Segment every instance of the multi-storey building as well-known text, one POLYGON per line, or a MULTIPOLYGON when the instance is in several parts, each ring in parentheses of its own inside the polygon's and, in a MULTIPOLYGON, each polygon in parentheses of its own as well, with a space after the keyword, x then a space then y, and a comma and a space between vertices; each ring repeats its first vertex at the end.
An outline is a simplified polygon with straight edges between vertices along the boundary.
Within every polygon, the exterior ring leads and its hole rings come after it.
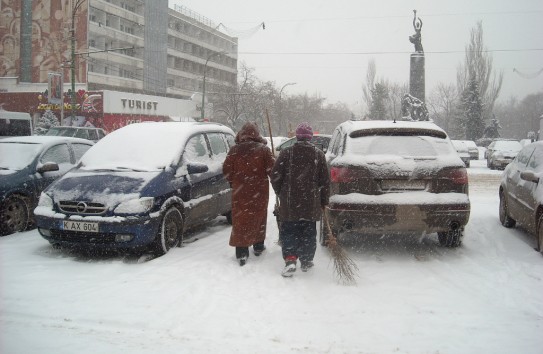
POLYGON ((47 87, 49 73, 63 73, 65 94, 72 87, 77 91, 117 91, 142 95, 150 95, 181 99, 194 99, 201 107, 201 94, 205 86, 206 98, 213 98, 211 94, 222 87, 235 85, 237 78, 237 39, 220 32, 217 25, 205 17, 182 6, 168 7, 168 0, 23 0, 9 3, 2 2, 0 10, 0 93, 19 92, 30 92, 43 93, 47 87))

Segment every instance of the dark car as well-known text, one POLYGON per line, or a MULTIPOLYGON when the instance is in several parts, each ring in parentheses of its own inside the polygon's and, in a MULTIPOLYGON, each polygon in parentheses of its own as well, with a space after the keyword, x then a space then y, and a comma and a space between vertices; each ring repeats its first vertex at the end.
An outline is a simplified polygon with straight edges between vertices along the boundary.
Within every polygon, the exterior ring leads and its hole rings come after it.
POLYGON ((64 136, 75 137, 90 140, 96 142, 104 137, 106 133, 103 129, 94 127, 87 127, 65 126, 56 126, 48 129, 45 135, 52 136, 64 136))
POLYGON ((72 168, 83 154, 94 144, 90 141, 81 139, 61 137, 39 136, 25 136, 0 139, 0 236, 26 230, 33 222, 33 210, 36 206, 41 192, 51 183, 72 168))
POLYGON ((543 254, 543 183, 540 183, 543 175, 543 141, 538 141, 526 146, 518 153, 516 157, 505 169, 502 175, 499 191, 499 218, 502 225, 509 228, 514 227, 517 223, 523 226, 524 229, 531 233, 536 235, 538 248, 543 254))
MULTIPOLYGON (((325 152, 327 151, 331 137, 331 135, 323 134, 314 134, 311 140, 311 144, 312 143, 318 147, 325 152)), ((283 142, 278 146, 275 148, 276 152, 276 156, 279 156, 278 155, 281 150, 293 145, 296 141, 297 137, 293 137, 283 142)))
POLYGON ((82 158, 78 166, 53 184, 42 193, 39 204, 35 211, 38 229, 41 235, 53 245, 102 249, 150 250, 162 255, 182 241, 184 230, 224 214, 231 223, 231 189, 222 172, 222 165, 230 146, 234 145, 234 132, 229 128, 220 124, 189 122, 154 122, 132 124, 113 131, 93 146, 82 158))
MULTIPOLYGON (((330 172, 331 186, 330 201, 326 210, 333 235, 349 231, 371 234, 395 233, 399 234, 416 233, 437 233, 439 242, 446 247, 458 247, 462 242, 464 226, 468 223, 470 212, 470 203, 468 195, 468 177, 466 167, 456 152, 446 132, 431 122, 381 121, 349 121, 339 125, 333 133, 326 157, 330 172)), ((330 232, 321 220, 321 243, 325 244, 330 232)))

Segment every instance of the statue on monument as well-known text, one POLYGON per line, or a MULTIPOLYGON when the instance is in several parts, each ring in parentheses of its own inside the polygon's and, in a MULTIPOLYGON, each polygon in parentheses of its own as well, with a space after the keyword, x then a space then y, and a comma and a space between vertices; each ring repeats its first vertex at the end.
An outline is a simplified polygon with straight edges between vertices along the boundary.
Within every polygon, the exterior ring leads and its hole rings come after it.
POLYGON ((416 17, 416 10, 413 10, 414 16, 413 21, 413 25, 415 32, 416 33, 410 36, 409 37, 410 42, 414 44, 415 48, 415 52, 424 53, 421 38, 421 30, 423 23, 421 19, 416 17))

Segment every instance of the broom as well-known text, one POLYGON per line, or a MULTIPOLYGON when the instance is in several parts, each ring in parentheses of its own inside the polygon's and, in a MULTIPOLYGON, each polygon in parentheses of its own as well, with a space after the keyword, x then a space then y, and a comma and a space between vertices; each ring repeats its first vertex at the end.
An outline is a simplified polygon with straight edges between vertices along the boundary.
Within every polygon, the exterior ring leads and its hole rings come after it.
POLYGON ((334 272, 341 282, 345 284, 356 284, 356 278, 358 270, 359 270, 356 264, 347 254, 337 241, 336 236, 332 234, 332 230, 330 226, 325 208, 323 208, 324 221, 325 221, 329 236, 327 240, 327 246, 334 262, 334 272))

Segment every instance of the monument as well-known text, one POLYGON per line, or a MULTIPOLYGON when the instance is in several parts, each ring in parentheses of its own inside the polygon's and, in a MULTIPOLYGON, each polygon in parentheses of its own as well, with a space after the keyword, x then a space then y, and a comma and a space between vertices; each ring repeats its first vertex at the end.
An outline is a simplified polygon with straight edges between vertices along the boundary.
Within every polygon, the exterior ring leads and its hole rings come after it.
POLYGON ((403 96, 401 110, 402 118, 406 120, 429 120, 429 115, 425 103, 425 60, 422 42, 421 31, 423 23, 421 19, 416 14, 416 10, 413 10, 414 15, 413 20, 413 26, 415 33, 409 37, 409 41, 414 44, 415 52, 410 55, 410 70, 409 93, 403 96))

